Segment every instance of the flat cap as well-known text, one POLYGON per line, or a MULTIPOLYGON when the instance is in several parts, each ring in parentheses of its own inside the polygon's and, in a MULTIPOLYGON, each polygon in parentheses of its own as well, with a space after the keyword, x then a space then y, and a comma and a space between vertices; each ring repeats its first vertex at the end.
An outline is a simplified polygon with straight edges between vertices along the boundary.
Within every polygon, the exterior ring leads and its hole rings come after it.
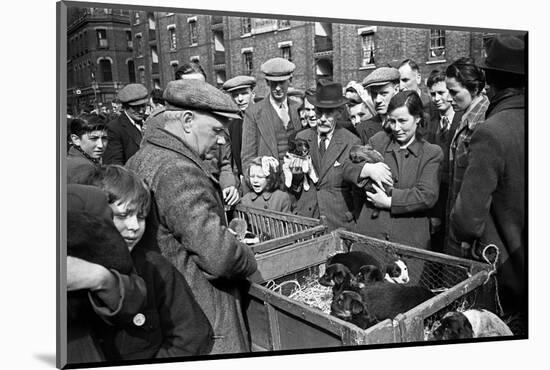
POLYGON ((266 80, 281 81, 286 80, 292 77, 292 73, 295 69, 295 64, 283 58, 278 57, 270 59, 261 65, 261 71, 264 75, 266 80))
POLYGON ((147 103, 148 99, 148 93, 147 89, 144 85, 136 83, 131 83, 123 87, 118 93, 117 97, 120 102, 126 104, 133 106, 136 105, 141 105, 147 103))
POLYGON ((239 75, 228 80, 224 83, 222 87, 225 91, 229 92, 235 90, 248 87, 252 89, 256 86, 256 79, 252 76, 239 75))
POLYGON ((363 87, 377 86, 386 84, 393 81, 399 81, 400 75, 398 69, 391 67, 379 67, 371 73, 364 79, 362 83, 363 87))
POLYGON ((229 96, 208 83, 194 79, 170 81, 165 90, 163 96, 164 100, 169 104, 165 110, 182 110, 186 109, 195 110, 203 110, 218 115, 230 118, 241 118, 237 114, 239 109, 229 96))

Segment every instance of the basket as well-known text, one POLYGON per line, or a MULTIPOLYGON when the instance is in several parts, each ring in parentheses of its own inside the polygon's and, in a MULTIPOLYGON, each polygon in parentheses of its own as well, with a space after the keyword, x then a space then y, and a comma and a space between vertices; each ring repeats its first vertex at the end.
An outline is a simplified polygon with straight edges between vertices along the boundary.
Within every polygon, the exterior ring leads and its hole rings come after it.
POLYGON ((489 280, 491 265, 414 248, 338 229, 330 233, 257 255, 259 277, 250 286, 245 304, 253 351, 321 348, 358 345, 415 342, 425 341, 430 324, 446 311, 460 307, 466 308, 484 306, 491 295, 490 284, 484 284, 489 280), (364 330, 352 324, 288 297, 288 292, 277 293, 265 287, 274 280, 277 284, 291 280, 304 281, 323 274, 327 258, 337 253, 347 252, 354 242, 360 242, 362 249, 385 263, 392 261, 395 257, 402 259, 409 267, 410 284, 422 285, 437 293, 434 297, 406 312, 399 314, 392 320, 388 319, 364 330))

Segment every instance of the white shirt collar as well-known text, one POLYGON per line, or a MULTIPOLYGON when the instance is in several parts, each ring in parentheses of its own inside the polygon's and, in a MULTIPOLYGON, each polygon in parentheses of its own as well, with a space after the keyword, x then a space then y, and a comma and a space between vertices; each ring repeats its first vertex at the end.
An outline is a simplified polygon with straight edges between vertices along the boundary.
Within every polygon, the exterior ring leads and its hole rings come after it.
POLYGON ((409 145, 410 146, 413 143, 415 139, 415 135, 413 135, 411 139, 410 138, 409 142, 402 146, 400 146, 400 149, 407 149, 409 145))
POLYGON ((271 94, 269 96, 270 101, 272 105, 278 113, 281 109, 288 111, 287 99, 285 98, 282 103, 279 103, 274 100, 271 94))
POLYGON ((138 125, 128 114, 125 110, 124 112, 125 114, 129 120, 132 124, 133 125, 141 132, 142 130, 142 126, 138 125))

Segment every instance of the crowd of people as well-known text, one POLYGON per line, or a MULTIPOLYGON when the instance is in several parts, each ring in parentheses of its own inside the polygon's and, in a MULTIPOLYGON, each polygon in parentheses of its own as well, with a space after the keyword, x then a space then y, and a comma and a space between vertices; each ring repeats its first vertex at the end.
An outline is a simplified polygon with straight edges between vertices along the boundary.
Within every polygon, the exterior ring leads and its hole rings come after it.
POLYGON ((218 89, 206 82, 206 73, 195 62, 181 66, 162 92, 149 93, 143 84, 127 84, 117 95, 122 111, 110 119, 98 112, 81 114, 69 120, 67 163, 69 224, 82 215, 107 229, 117 230, 121 238, 110 240, 124 251, 117 257, 106 252, 85 254, 97 238, 86 226, 69 228, 67 267, 68 293, 81 303, 69 306, 69 362, 138 359, 207 354, 247 352, 251 349, 242 305, 249 278, 258 268, 253 252, 227 225, 236 204, 318 218, 324 215, 329 231, 339 228, 417 248, 482 261, 484 248, 492 244, 498 248, 497 279, 503 317, 516 322, 512 327, 516 335, 526 334, 527 316, 525 195, 525 54, 523 37, 497 34, 488 45, 486 58, 478 65, 470 58, 458 58, 444 70, 433 70, 424 83, 418 65, 410 58, 395 66, 379 66, 360 82, 319 81, 315 90, 291 86, 295 64, 283 58, 271 58, 260 66, 269 94, 262 99, 255 97, 256 77, 235 75, 218 89), (360 152, 376 153, 378 160, 361 159, 360 152), (131 262, 131 268, 115 269, 124 257, 131 262))

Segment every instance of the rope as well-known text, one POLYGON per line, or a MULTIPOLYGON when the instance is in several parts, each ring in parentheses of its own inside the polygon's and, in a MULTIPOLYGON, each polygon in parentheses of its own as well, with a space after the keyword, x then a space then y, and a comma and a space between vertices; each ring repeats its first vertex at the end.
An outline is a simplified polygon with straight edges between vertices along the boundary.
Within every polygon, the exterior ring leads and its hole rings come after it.
MULTIPOLYGON (((487 279, 484 284, 487 284, 491 278, 496 273, 497 269, 497 265, 499 258, 500 252, 498 247, 494 244, 488 244, 483 248, 482 252, 482 256, 485 261, 492 267, 488 274, 487 279), (495 256, 494 261, 491 262, 487 255, 488 248, 494 248, 495 252, 495 256)), ((495 275, 494 281, 495 283, 495 298, 499 317, 501 317, 504 313, 500 300, 498 292, 498 282, 495 275)))

